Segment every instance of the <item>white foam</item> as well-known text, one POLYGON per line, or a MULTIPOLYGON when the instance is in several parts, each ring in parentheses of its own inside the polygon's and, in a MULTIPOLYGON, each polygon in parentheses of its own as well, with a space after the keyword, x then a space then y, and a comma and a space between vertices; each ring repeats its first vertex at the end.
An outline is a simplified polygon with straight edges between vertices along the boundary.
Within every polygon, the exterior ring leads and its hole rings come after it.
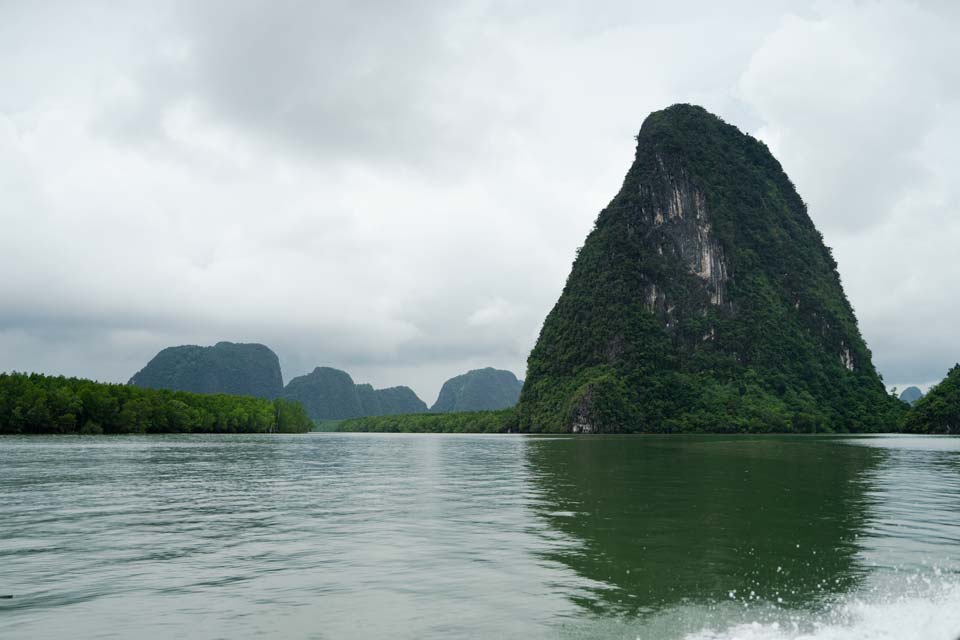
POLYGON ((685 640, 936 640, 960 640, 960 583, 942 583, 919 592, 911 588, 909 595, 877 596, 874 592, 868 597, 848 596, 820 614, 795 615, 776 622, 740 622, 724 629, 706 629, 686 635, 685 640))

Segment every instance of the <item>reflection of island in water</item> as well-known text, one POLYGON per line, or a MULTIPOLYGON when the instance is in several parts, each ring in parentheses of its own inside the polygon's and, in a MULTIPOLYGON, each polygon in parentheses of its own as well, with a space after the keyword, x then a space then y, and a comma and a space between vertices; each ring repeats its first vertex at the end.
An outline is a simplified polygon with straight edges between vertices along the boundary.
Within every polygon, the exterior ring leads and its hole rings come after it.
POLYGON ((644 613, 681 603, 700 603, 727 600, 782 602, 783 606, 810 606, 828 595, 850 591, 864 574, 857 564, 857 539, 864 527, 867 506, 861 477, 885 455, 875 450, 808 437, 591 437, 530 440, 527 450, 531 469, 542 498, 537 512, 555 529, 573 542, 548 558, 563 563, 585 578, 607 585, 586 597, 576 596, 577 604, 598 613, 644 613))

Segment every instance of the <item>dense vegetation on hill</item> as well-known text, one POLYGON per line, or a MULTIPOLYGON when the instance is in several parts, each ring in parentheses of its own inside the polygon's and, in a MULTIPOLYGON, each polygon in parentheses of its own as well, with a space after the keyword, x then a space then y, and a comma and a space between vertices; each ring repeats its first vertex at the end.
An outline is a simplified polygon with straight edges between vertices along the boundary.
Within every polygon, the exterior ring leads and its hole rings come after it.
POLYGON ((911 405, 915 404, 920 399, 924 396, 924 395, 920 389, 914 386, 910 386, 903 390, 903 392, 899 394, 899 399, 904 402, 911 405))
MULTIPOLYGON (((364 414, 370 416, 419 413, 427 411, 427 405, 417 396, 413 390, 405 386, 397 386, 388 388, 373 390, 372 402, 364 401, 364 414)), ((369 384, 357 386, 363 386, 373 388, 369 384)))
POLYGON ((300 402, 310 416, 314 421, 339 419, 361 415, 362 405, 353 380, 346 372, 327 367, 317 367, 309 374, 293 378, 282 391, 282 397, 300 402))
POLYGON ((264 345, 220 342, 213 347, 205 347, 190 345, 171 347, 162 350, 140 371, 131 378, 129 384, 145 388, 177 390, 198 393, 222 393, 252 396, 262 398, 275 398, 279 396, 283 386, 279 361, 275 353, 264 345))
POLYGON ((501 433, 516 430, 515 414, 513 409, 506 410, 448 413, 444 414, 432 413, 352 418, 341 422, 337 426, 337 431, 408 433, 501 433))
POLYGON ((94 434, 104 433, 111 434, 179 432, 220 433, 259 433, 270 432, 297 433, 309 431, 314 427, 301 405, 283 400, 269 400, 244 396, 201 394, 165 390, 145 389, 127 385, 105 384, 82 379, 13 373, 0 375, 0 433, 8 434, 71 433, 94 434))
POLYGON ((948 373, 947 377, 937 385, 929 390, 927 395, 916 401, 906 418, 904 430, 913 433, 960 433, 960 364, 956 364, 948 373))
POLYGON ((377 390, 368 384, 356 385, 348 373, 329 367, 317 367, 309 374, 292 379, 283 390, 282 397, 302 403, 310 417, 315 421, 336 420, 364 416, 425 412, 427 408, 411 389, 403 386, 377 390))
POLYGON ((765 145, 696 106, 677 105, 648 116, 637 138, 636 158, 619 193, 600 214, 576 259, 562 295, 547 318, 528 362, 528 373, 519 404, 521 429, 531 431, 672 432, 695 431, 874 431, 895 428, 906 408, 886 393, 841 286, 835 262, 787 176, 765 145))
POLYGON ((431 408, 430 412, 445 413, 473 411, 498 410, 514 406, 517 402, 523 384, 512 372, 488 367, 483 369, 474 370, 447 380, 442 387, 436 402, 431 408))

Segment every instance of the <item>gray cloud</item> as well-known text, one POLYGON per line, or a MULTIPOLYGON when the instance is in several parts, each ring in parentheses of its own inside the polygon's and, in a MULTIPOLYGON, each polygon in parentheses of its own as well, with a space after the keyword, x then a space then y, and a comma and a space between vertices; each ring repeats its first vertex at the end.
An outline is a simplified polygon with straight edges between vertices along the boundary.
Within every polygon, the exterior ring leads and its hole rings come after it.
POLYGON ((960 239, 957 104, 958 12, 952 3, 765 2, 644 4, 628 2, 542 4, 475 0, 463 2, 312 2, 4 3, 0 8, 0 222, 0 368, 45 371, 124 381, 163 345, 228 340, 265 342, 279 353, 287 380, 320 364, 339 366, 376 385, 410 384, 430 403, 445 378, 477 366, 509 367, 522 377, 526 356, 594 218, 618 188, 632 157, 633 137, 647 113, 678 101, 698 102, 769 143, 795 182, 837 256, 841 273, 879 367, 890 384, 934 382, 960 355, 960 340, 948 324, 960 306, 950 292, 960 273, 951 251, 960 239))

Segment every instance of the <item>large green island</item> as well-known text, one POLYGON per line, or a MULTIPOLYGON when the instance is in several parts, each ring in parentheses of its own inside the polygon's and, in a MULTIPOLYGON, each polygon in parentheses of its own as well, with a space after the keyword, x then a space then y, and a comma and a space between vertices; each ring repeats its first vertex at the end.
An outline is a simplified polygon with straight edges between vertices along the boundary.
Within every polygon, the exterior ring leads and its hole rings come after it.
POLYGON ((914 410, 886 392, 842 287, 835 262, 789 178, 764 144, 697 106, 680 104, 649 115, 637 136, 636 156, 620 191, 600 214, 578 255, 561 296, 547 318, 528 361, 527 374, 517 408, 494 413, 413 415, 351 419, 338 425, 340 430, 405 432, 410 431, 566 433, 792 433, 947 432, 959 430, 960 398, 943 399, 945 393, 934 394, 914 410))

